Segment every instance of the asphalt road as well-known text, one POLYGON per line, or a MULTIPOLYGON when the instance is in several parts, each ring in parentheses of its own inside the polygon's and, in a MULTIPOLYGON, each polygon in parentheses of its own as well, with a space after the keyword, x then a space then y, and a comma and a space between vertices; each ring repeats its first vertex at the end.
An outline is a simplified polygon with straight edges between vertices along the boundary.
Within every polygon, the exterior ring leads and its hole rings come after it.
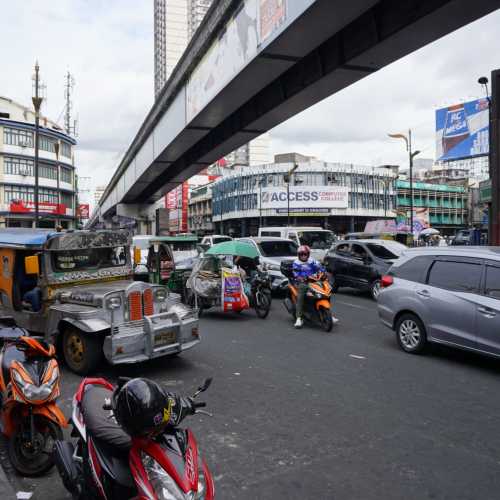
MULTIPOLYGON (((500 495, 500 362, 448 349, 435 348, 426 356, 411 356, 400 351, 391 332, 379 324, 374 303, 364 295, 346 292, 337 295, 335 307, 341 322, 330 335, 312 326, 296 331, 279 300, 274 301, 271 314, 267 320, 260 320, 251 311, 240 315, 208 313, 202 318, 203 343, 195 349, 175 359, 122 369, 105 368, 101 375, 112 378, 121 375, 150 377, 167 385, 173 390, 190 393, 203 378, 213 375, 214 381, 205 398, 215 418, 197 416, 186 422, 192 429, 215 477, 217 498, 260 499, 498 499, 500 495)), ((22 480, 22 486, 27 490, 37 485, 37 498, 68 499, 54 470, 49 476, 36 480, 22 480)), ((63 407, 69 416, 70 399, 80 379, 66 370, 63 374, 63 407)))

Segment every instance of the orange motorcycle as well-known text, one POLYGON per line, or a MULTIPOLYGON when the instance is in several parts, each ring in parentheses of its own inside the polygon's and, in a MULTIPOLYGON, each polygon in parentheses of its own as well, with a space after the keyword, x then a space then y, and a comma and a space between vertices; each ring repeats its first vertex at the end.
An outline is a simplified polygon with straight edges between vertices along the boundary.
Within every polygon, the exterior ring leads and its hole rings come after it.
MULTIPOLYGON (((333 325, 330 300, 332 295, 332 288, 325 274, 320 272, 318 275, 310 277, 307 282, 308 288, 305 299, 303 312, 304 318, 312 322, 318 323, 322 327, 325 332, 331 332, 333 325)), ((289 296, 285 300, 285 306, 289 313, 295 318, 296 316, 296 308, 298 292, 298 283, 294 282, 290 275, 288 284, 289 296)))
POLYGON ((55 441, 63 438, 62 428, 68 426, 64 415, 55 402, 60 393, 60 376, 58 364, 55 358, 55 347, 42 340, 27 336, 25 331, 18 328, 3 328, 1 333, 4 343, 0 353, 0 392, 1 404, 0 423, 2 432, 6 439, 7 452, 13 467, 21 474, 27 476, 35 476, 47 472, 54 464, 52 455, 55 441))

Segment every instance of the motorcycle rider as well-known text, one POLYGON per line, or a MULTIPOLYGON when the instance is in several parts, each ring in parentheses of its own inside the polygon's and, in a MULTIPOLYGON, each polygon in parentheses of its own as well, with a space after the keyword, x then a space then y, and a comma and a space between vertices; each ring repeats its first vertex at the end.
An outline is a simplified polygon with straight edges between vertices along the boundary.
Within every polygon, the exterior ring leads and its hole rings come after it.
MULTIPOLYGON (((298 249, 297 258, 293 263, 293 276, 296 282, 298 283, 297 290, 296 317, 295 328, 301 328, 303 325, 303 317, 302 319, 305 298, 308 290, 308 279, 314 275, 325 271, 322 265, 316 260, 310 257, 310 248, 306 245, 301 245, 298 249)), ((339 320, 332 315, 332 320, 335 325, 339 320)))

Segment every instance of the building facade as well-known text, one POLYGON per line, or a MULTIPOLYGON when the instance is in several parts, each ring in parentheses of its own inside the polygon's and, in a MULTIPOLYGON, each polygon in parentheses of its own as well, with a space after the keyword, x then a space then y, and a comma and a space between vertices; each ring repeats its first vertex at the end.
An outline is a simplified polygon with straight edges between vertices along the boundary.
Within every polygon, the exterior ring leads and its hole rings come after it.
POLYGON ((214 227, 212 219, 212 184, 208 184, 191 189, 188 210, 188 231, 201 235, 210 234, 214 232, 214 227))
MULTIPOLYGON (((34 223, 35 202, 34 197, 35 175, 35 114, 32 110, 4 97, 0 97, 0 225, 6 227, 32 227, 34 223)), ((40 117, 39 135, 39 227, 53 228, 59 225, 66 229, 75 227, 76 202, 76 182, 73 149, 76 143, 72 137, 63 132, 62 127, 44 117, 40 117)))
POLYGON ((394 183, 397 176, 392 170, 333 163, 328 163, 312 160, 305 163, 299 163, 295 172, 288 178, 287 175, 296 163, 275 163, 255 167, 237 168, 232 173, 221 178, 212 185, 212 214, 214 229, 216 233, 244 236, 257 234, 259 226, 283 226, 287 225, 316 226, 330 229, 339 234, 364 230, 366 223, 371 220, 395 217, 395 198, 394 183))
MULTIPOLYGON (((453 186, 445 184, 436 184, 420 182, 413 182, 413 205, 415 210, 423 209, 430 225, 439 230, 446 235, 453 235, 457 229, 468 225, 468 216, 469 196, 467 188, 462 186, 453 186)), ((409 217, 411 194, 409 181, 397 179, 396 183, 398 212, 409 217)))

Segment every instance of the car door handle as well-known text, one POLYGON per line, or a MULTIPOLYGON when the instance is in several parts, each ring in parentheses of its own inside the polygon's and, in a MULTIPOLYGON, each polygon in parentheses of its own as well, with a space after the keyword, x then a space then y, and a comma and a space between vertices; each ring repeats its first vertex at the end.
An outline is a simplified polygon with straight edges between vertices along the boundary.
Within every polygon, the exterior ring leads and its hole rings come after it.
POLYGON ((424 298, 430 298, 430 293, 426 290, 420 290, 416 292, 418 293, 417 294, 424 298))
POLYGON ((492 309, 485 307, 480 306, 480 307, 477 308, 478 312, 488 317, 492 317, 496 316, 496 312, 492 309))

